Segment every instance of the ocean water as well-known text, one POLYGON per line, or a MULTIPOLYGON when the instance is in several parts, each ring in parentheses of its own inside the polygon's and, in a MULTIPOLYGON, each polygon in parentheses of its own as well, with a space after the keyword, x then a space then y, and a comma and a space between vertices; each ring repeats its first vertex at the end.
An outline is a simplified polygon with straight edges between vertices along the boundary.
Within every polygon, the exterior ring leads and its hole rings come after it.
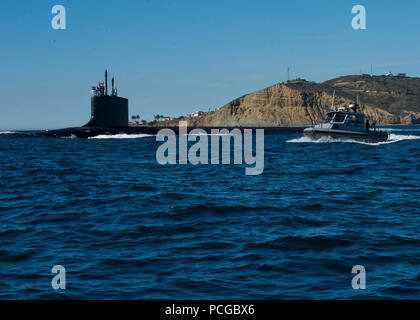
POLYGON ((160 143, 152 136, 101 136, 94 139, 74 139, 35 137, 12 132, 0 132, 0 299, 229 299, 420 299, 420 127, 390 127, 390 141, 376 144, 357 143, 353 141, 325 140, 314 142, 297 133, 265 134, 265 170, 261 176, 246 176, 243 165, 161 165, 156 162, 155 153, 160 143), (66 269, 66 290, 54 290, 51 286, 53 265, 63 265, 66 269), (363 265, 366 270, 366 290, 354 290, 351 286, 353 265, 363 265))

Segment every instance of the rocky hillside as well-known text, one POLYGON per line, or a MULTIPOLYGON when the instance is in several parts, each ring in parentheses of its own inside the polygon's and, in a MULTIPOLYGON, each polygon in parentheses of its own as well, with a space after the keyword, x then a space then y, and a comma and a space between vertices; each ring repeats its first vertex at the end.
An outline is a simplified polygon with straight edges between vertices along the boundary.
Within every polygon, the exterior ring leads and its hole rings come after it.
POLYGON ((298 80, 279 83, 267 88, 248 94, 234 100, 217 110, 194 118, 183 118, 192 126, 307 126, 322 120, 331 107, 333 90, 336 90, 335 106, 345 106, 355 101, 358 94, 362 105, 362 110, 370 119, 378 124, 407 124, 420 123, 420 78, 385 76, 355 75, 353 76, 346 76, 320 83, 310 82, 303 80, 298 80))

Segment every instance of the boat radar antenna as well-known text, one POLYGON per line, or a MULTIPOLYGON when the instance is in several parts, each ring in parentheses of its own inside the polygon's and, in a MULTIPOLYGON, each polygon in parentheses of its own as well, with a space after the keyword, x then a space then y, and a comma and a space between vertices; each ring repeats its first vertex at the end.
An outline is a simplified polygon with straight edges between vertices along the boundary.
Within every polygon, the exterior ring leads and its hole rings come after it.
POLYGON ((356 103, 354 104, 350 104, 349 108, 354 112, 356 113, 359 107, 359 95, 357 95, 356 99, 356 103))
POLYGON ((336 111, 335 104, 334 106, 335 96, 335 90, 333 91, 332 106, 332 110, 336 111))
POLYGON ((111 92, 112 96, 115 96, 114 82, 114 80, 115 82, 114 77, 112 77, 112 94, 111 92))

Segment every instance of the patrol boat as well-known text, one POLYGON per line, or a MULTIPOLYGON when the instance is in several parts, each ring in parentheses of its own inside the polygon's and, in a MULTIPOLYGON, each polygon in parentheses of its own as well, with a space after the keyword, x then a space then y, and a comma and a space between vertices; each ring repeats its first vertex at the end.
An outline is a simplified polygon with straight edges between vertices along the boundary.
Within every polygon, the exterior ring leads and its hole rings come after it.
POLYGON ((365 120, 365 114, 358 112, 359 104, 355 103, 356 104, 350 104, 349 107, 344 107, 334 108, 328 113, 326 118, 323 123, 318 124, 312 127, 304 129, 304 135, 313 139, 317 140, 323 137, 340 138, 346 138, 359 141, 368 142, 382 142, 388 139, 388 132, 377 131, 375 124, 370 125, 369 120, 365 120))

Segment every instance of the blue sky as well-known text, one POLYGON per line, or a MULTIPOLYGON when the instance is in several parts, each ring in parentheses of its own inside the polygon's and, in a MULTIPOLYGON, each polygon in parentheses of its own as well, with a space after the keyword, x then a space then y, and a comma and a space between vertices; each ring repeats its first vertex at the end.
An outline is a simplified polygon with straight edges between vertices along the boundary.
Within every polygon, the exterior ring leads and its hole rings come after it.
POLYGON ((177 116, 198 110, 206 110, 220 107, 239 96, 285 80, 289 65, 292 78, 299 77, 315 81, 324 81, 337 76, 359 73, 361 69, 368 74, 372 63, 375 74, 405 72, 412 76, 420 76, 420 2, 416 0, 398 1, 384 0, 330 1, 232 0, 228 1, 174 0, 122 0, 118 1, 78 0, 58 1, 2 1, 0 5, 1 74, 0 81, 0 130, 57 128, 83 125, 90 118, 90 87, 103 78, 104 69, 108 68, 110 75, 115 75, 120 95, 129 98, 130 114, 139 114, 144 119, 151 120, 154 114, 177 116), (357 4, 365 5, 367 12, 367 30, 354 31, 351 27, 351 8, 357 4), (53 30, 51 26, 51 8, 56 4, 64 5, 67 12, 67 30, 53 30))

